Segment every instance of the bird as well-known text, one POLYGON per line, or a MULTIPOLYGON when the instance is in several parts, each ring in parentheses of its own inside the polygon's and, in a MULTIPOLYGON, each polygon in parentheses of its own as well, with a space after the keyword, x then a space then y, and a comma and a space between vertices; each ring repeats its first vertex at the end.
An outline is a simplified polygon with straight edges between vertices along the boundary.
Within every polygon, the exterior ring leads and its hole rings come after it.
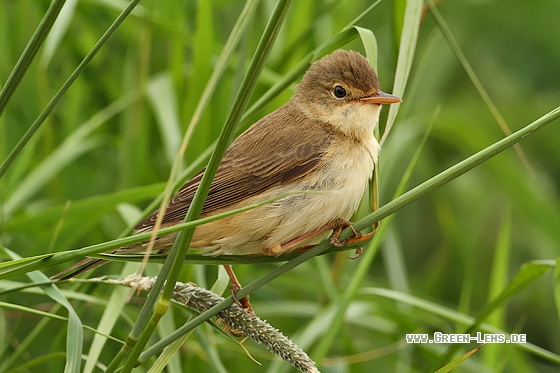
MULTIPOLYGON (((259 255, 276 256, 320 242, 331 234, 351 225, 349 220, 357 209, 371 177, 381 148, 373 133, 383 105, 403 102, 399 97, 381 91, 377 75, 366 58, 356 51, 337 50, 313 63, 301 79, 290 101, 253 124, 234 141, 225 153, 212 182, 200 217, 206 217, 263 202, 270 199, 274 200, 256 208, 197 226, 189 246, 207 255, 259 255)), ((162 220, 162 227, 172 226, 182 222, 203 176, 204 168, 184 185, 167 204, 162 220)), ((52 277, 67 279, 106 262, 101 259, 89 258, 52 277)), ((136 232, 147 232, 153 229, 161 211, 156 211, 135 225, 136 232)), ((156 238, 154 249, 162 252, 170 248, 177 233, 156 238)), ((111 253, 125 254, 146 251, 147 241, 118 249, 111 253)), ((336 238, 334 233, 330 243, 339 244, 336 238)))

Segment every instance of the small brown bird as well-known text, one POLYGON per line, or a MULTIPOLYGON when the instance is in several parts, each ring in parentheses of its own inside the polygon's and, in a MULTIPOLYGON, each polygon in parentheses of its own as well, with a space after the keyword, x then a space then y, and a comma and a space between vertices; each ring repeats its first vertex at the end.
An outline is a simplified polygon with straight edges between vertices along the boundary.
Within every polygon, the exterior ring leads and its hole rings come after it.
MULTIPOLYGON (((338 50, 313 64, 303 77, 291 101, 254 124, 234 141, 222 160, 211 186, 202 213, 204 217, 254 204, 292 191, 321 191, 321 193, 300 193, 290 194, 263 206, 196 227, 190 246, 211 255, 238 254, 278 255, 321 241, 332 231, 348 225, 348 220, 357 209, 373 171, 380 147, 372 133, 380 115, 381 105, 401 102, 400 98, 381 91, 376 73, 365 58, 357 52, 338 50)), ((171 226, 182 222, 202 178, 203 170, 182 187, 169 203, 163 218, 162 227, 171 226)), ((98 259, 86 259, 87 263, 83 262, 55 276, 68 278, 104 263, 98 259), (76 272, 66 274, 75 268, 81 268, 76 272)), ((156 211, 137 225, 135 229, 143 232, 152 230, 160 211, 156 211)), ((171 247, 176 233, 156 239, 154 248, 160 250, 171 247)), ((116 253, 133 253, 145 250, 147 242, 118 249, 116 253)))

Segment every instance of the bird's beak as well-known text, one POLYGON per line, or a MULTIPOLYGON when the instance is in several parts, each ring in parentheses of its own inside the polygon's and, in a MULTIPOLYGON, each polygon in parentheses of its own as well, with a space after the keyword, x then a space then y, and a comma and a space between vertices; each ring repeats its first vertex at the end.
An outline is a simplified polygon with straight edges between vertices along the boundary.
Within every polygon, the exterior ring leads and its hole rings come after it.
POLYGON ((371 96, 360 98, 358 101, 371 104, 389 104, 398 103, 402 102, 402 99, 396 96, 380 91, 377 92, 371 96))

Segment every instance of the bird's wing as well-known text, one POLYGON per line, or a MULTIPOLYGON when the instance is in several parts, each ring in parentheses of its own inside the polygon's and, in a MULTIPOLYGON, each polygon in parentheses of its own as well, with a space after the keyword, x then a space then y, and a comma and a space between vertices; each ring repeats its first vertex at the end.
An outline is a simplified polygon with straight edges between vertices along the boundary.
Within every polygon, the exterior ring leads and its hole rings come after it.
MULTIPOLYGON (((231 206, 247 198, 263 192, 274 186, 284 184, 301 177, 315 169, 323 157, 331 141, 331 134, 320 125, 307 118, 288 104, 259 121, 237 139, 227 151, 215 175, 202 211, 203 214, 231 206)), ((182 187, 168 204, 163 220, 163 224, 178 223, 183 220, 202 178, 204 169, 182 187)), ((158 210, 137 225, 136 230, 152 227, 157 219, 158 210)))

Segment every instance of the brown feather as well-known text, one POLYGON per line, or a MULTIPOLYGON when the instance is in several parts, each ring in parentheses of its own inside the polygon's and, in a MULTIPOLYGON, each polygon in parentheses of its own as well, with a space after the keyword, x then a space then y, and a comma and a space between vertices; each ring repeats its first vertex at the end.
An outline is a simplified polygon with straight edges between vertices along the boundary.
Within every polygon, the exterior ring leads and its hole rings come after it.
MULTIPOLYGON (((252 196, 258 195, 272 187, 290 182, 307 174, 317 167, 330 143, 332 134, 318 123, 313 123, 294 105, 289 103, 260 120, 238 138, 227 151, 216 173, 203 208, 202 215, 234 205, 252 196), (301 136, 293 136, 295 126, 301 132, 301 136), (255 137, 261 140, 255 143, 255 137), (274 136, 269 135, 274 132, 274 136)), ((204 170, 202 170, 181 188, 168 204, 162 223, 166 225, 181 222, 188 209, 202 178, 204 170)), ((137 224, 136 230, 152 228, 155 223, 159 210, 137 224)))

